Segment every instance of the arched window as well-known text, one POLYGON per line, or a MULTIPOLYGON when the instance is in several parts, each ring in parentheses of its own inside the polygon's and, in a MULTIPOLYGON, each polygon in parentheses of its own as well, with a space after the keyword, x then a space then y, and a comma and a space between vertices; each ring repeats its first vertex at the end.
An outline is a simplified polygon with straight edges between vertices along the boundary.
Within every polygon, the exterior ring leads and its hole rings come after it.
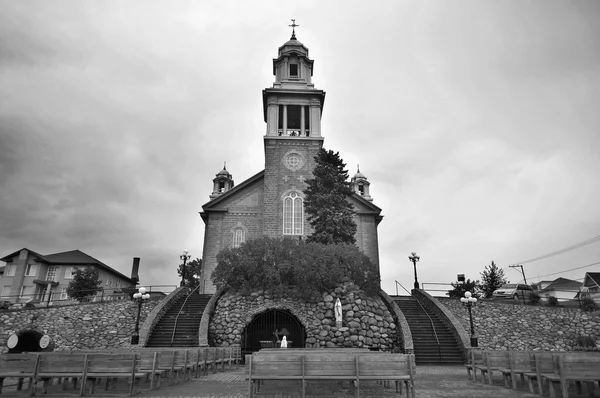
POLYGON ((303 235, 303 199, 295 192, 293 192, 284 198, 283 207, 283 235, 303 235))
POLYGON ((236 228, 233 232, 233 247, 236 248, 241 246, 241 244, 245 242, 245 233, 243 229, 241 228, 236 228))

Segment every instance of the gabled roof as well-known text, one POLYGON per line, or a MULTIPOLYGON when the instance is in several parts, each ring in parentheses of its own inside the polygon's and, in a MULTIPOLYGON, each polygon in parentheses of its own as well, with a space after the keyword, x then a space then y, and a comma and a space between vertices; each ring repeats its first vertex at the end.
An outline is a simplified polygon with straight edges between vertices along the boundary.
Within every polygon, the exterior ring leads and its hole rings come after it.
POLYGON ((560 277, 555 280, 548 286, 539 292, 554 291, 560 290, 565 291, 571 291, 578 290, 583 284, 580 282, 560 277))
POLYGON ((589 272, 585 274, 583 285, 587 287, 598 286, 600 287, 600 272, 589 272))
MULTIPOLYGON (((98 260, 79 250, 75 250, 47 255, 41 255, 29 249, 23 248, 38 258, 36 261, 53 265, 97 265, 98 267, 127 280, 135 284, 135 281, 98 260)), ((7 261, 7 259, 11 259, 20 253, 24 249, 21 249, 2 258, 1 261, 7 261)))
POLYGON ((0 261, 8 262, 12 260, 12 258, 19 255, 22 250, 26 250, 30 253, 39 258, 43 260, 44 256, 36 252, 25 247, 5 256, 2 258, 0 258, 0 261))

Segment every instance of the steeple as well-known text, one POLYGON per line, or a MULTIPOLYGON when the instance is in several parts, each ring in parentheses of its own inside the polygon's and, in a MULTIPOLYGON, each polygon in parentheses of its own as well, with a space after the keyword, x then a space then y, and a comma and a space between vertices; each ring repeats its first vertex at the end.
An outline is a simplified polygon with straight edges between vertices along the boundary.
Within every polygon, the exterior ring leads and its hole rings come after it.
POLYGON ((371 202, 374 201, 373 200, 369 193, 369 188, 370 184, 365 176, 361 173, 358 164, 357 167, 357 172, 351 179, 351 187, 354 192, 358 195, 371 202))
POLYGON ((273 74, 275 78, 272 88, 263 90, 263 102, 264 118, 267 125, 267 136, 294 137, 321 137, 321 117, 325 96, 324 91, 315 89, 312 79, 314 68, 314 61, 309 58, 309 49, 296 38, 295 27, 299 27, 293 18, 291 26, 293 29, 291 38, 278 48, 278 57, 273 60, 273 74))
POLYGON ((220 172, 216 174, 216 178, 213 180, 214 186, 212 194, 208 196, 211 200, 219 196, 234 187, 234 181, 231 174, 227 171, 226 166, 226 162, 223 168, 220 172))

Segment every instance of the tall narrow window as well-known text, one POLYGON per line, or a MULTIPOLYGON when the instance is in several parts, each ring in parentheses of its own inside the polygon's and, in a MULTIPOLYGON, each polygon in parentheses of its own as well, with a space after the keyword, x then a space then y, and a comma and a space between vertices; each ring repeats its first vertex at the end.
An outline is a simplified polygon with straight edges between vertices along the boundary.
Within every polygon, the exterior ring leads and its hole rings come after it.
POLYGON ((298 65, 296 64, 290 64, 289 66, 290 74, 289 72, 290 78, 298 78, 298 65))
POLYGON ((241 244, 245 242, 245 234, 243 229, 241 228, 236 228, 233 232, 233 247, 236 248, 241 246, 241 244))
POLYGON ((284 198, 283 207, 283 235, 303 235, 303 202, 301 197, 294 192, 291 193, 291 194, 284 198))

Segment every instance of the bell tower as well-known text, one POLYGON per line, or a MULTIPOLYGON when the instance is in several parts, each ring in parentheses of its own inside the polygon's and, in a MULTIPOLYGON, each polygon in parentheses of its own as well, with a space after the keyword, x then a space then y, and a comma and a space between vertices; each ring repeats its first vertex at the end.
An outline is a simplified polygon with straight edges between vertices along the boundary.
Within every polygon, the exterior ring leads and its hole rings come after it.
POLYGON ((296 21, 292 20, 292 37, 278 49, 278 57, 273 60, 273 73, 275 80, 272 87, 263 90, 263 108, 266 131, 264 139, 265 157, 265 181, 263 227, 263 234, 270 237, 290 235, 301 237, 310 234, 309 226, 305 219, 303 206, 305 179, 312 178, 312 171, 315 165, 314 158, 323 144, 323 138, 321 134, 321 119, 326 92, 315 88, 312 79, 314 68, 314 61, 309 58, 308 48, 298 41, 295 34, 296 21))

